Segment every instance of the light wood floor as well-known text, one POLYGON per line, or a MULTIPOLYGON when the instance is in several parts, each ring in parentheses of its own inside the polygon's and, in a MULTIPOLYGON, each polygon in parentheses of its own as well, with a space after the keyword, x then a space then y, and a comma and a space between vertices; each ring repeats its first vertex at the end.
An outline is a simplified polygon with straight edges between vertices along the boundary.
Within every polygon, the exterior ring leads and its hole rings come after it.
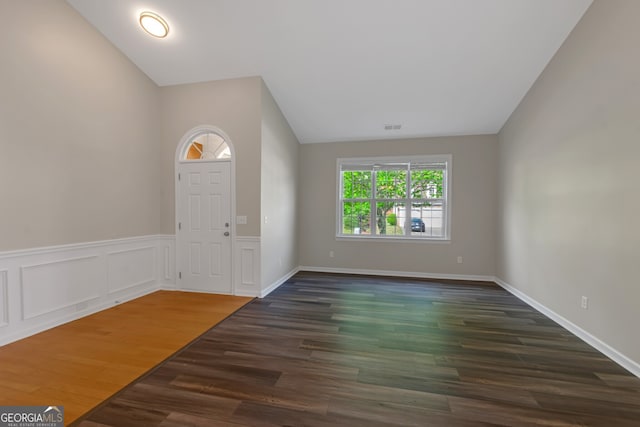
POLYGON ((7 345, 0 347, 0 405, 64 405, 66 423, 70 423, 136 379, 251 300, 251 298, 182 292, 160 291, 7 345))

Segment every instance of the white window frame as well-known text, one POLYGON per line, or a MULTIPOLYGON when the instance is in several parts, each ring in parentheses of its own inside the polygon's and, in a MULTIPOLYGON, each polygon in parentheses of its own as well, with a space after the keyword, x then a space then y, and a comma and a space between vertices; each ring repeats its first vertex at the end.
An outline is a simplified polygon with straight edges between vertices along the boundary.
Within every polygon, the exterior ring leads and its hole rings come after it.
MULTIPOLYGON (((451 200, 452 154, 443 155, 420 155, 410 156, 341 158, 337 158, 337 187, 336 192, 337 196, 336 211, 336 238, 342 240, 379 240, 383 241, 396 240, 401 240, 427 242, 449 242, 451 238, 451 200), (443 211, 443 236, 428 236, 407 234, 403 235, 383 235, 375 234, 375 226, 372 227, 374 234, 367 235, 363 234, 343 234, 343 187, 342 176, 343 166, 365 165, 374 167, 395 164, 407 164, 410 171, 411 164, 422 164, 426 163, 445 164, 443 179, 443 195, 442 199, 443 211)), ((375 224, 376 199, 375 188, 372 188, 372 193, 369 201, 371 205, 370 224, 375 224)), ((399 203, 405 201, 405 206, 411 206, 409 192, 407 192, 407 199, 398 199, 399 203)), ((410 225, 411 215, 405 215, 406 221, 405 228, 410 225)))

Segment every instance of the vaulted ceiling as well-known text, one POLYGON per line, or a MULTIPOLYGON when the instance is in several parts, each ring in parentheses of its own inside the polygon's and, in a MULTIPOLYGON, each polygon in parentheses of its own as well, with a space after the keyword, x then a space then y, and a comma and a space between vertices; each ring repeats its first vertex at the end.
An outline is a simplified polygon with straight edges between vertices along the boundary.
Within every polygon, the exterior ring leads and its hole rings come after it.
POLYGON ((497 133, 591 3, 590 0, 78 0, 66 0, 154 81, 161 86, 251 76, 262 76, 301 143, 431 136, 497 133), (167 39, 156 39, 143 32, 138 24, 138 15, 145 10, 156 12, 168 21, 171 30, 167 39))

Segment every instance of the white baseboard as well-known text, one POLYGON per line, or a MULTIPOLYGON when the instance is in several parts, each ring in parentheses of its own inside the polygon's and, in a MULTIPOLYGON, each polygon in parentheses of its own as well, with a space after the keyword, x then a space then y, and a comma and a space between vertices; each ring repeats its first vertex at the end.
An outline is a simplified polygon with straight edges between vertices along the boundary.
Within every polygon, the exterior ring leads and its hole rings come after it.
POLYGON ((303 271, 327 273, 364 275, 401 277, 427 279, 457 280, 478 281, 486 281, 493 282, 495 278, 493 276, 475 275, 444 274, 438 273, 412 272, 389 270, 378 270, 360 269, 340 268, 318 267, 310 266, 300 266, 297 271, 303 271))
POLYGON ((573 323, 559 314, 500 279, 496 277, 494 281, 500 286, 524 302, 553 320, 578 337, 593 347, 636 376, 640 378, 640 364, 634 361, 606 343, 573 323))
POLYGON ((260 294, 260 298, 263 298, 275 290, 300 271, 300 267, 296 267, 275 282, 270 285, 266 288, 262 290, 260 294))

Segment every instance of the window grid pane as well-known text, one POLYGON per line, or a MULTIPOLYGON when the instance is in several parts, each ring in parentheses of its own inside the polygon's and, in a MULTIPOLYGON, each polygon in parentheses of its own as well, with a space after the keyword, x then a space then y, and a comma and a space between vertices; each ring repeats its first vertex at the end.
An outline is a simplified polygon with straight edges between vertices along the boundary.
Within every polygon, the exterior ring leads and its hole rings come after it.
POLYGON ((401 199, 406 198, 406 190, 407 170, 377 170, 375 176, 376 198, 379 199, 401 199))
POLYGON ((411 215, 412 219, 411 229, 414 236, 433 237, 444 237, 443 206, 441 201, 436 202, 431 201, 427 202, 417 203, 412 203, 411 215))
POLYGON ((187 148, 184 154, 184 160, 207 160, 211 161, 218 160, 222 160, 231 158, 230 147, 222 136, 214 132, 205 132, 194 137, 187 148))
POLYGON ((413 169, 411 171, 411 197, 415 199, 430 198, 436 198, 440 199, 443 197, 444 183, 444 170, 422 169, 417 170, 413 169))
POLYGON ((372 192, 372 184, 371 171, 344 171, 342 174, 342 200, 355 199, 370 199, 372 192))
POLYGON ((342 210, 343 214, 342 227, 342 234, 349 235, 354 235, 371 234, 370 231, 371 204, 368 202, 350 202, 344 201, 342 210))
POLYGON ((404 202, 376 202, 376 234, 383 236, 404 236, 405 234, 404 225, 406 206, 404 202))

